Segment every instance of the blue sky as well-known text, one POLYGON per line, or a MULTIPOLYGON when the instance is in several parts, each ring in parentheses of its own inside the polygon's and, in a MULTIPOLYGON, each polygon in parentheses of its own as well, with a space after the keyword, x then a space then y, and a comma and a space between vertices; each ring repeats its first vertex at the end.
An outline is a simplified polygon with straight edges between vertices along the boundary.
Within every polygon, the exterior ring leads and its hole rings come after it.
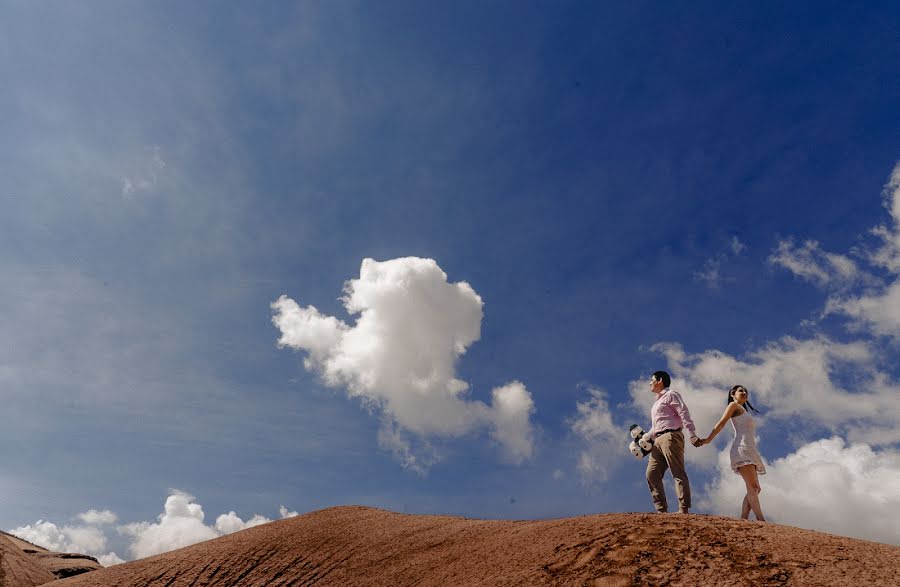
MULTIPOLYGON (((2 307, 0 527, 70 546, 130 559, 154 548, 133 549, 149 528, 173 544, 166 516, 191 518, 196 537, 212 537, 215 517, 233 510, 242 521, 354 502, 400 511, 498 518, 534 518, 651 509, 641 464, 627 454, 627 425, 648 422, 645 380, 655 369, 669 368, 704 432, 715 424, 727 387, 742 382, 762 409, 759 444, 771 468, 761 499, 776 521, 899 544, 898 495, 883 488, 900 479, 895 398, 898 390, 900 207, 895 214, 900 142, 898 9, 889 3, 666 7, 653 3, 350 3, 89 3, 15 2, 0 15, 0 162, 2 307), (334 317, 362 343, 349 352, 312 338, 285 346, 272 304, 284 294, 304 316, 334 317), (386 271, 387 296, 350 314, 341 299, 347 281, 366 291, 363 259, 386 271), (815 505, 789 487, 819 483, 834 500, 815 505), (325 363, 343 363, 329 384, 325 363), (440 374, 416 388, 419 371, 440 374), (451 379, 467 383, 465 391, 447 392, 451 379), (493 390, 511 390, 502 409, 493 390)), ((713 448, 687 452, 699 512, 737 515, 741 489, 717 460, 726 438, 713 448)))

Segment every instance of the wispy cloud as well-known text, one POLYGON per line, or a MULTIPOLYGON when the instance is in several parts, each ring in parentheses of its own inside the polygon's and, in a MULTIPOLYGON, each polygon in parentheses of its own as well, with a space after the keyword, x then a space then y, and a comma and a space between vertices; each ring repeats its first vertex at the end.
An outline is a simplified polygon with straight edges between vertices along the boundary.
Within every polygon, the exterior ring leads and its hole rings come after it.
POLYGON ((588 388, 588 398, 576 403, 576 415, 568 421, 569 428, 581 444, 576 467, 582 479, 588 483, 604 481, 608 478, 612 470, 623 458, 626 449, 624 428, 615 424, 609 407, 607 394, 600 389, 588 388))
POLYGON ((724 283, 732 279, 723 272, 730 260, 743 254, 747 249, 746 245, 740 241, 737 236, 732 236, 728 244, 713 257, 706 260, 701 270, 694 272, 693 276, 696 281, 702 282, 712 289, 718 289, 724 283))
POLYGON ((802 245, 798 246, 790 239, 779 241, 776 249, 768 259, 770 264, 783 267, 802 279, 821 287, 849 284, 863 276, 854 261, 845 255, 830 253, 822 250, 818 242, 814 241, 805 241, 802 245))
POLYGON ((891 222, 880 225, 870 231, 882 241, 876 249, 857 255, 870 264, 870 271, 864 271, 846 255, 824 252, 816 241, 807 241, 799 248, 790 240, 780 242, 770 259, 771 263, 785 267, 796 275, 831 292, 822 314, 842 316, 848 319, 848 327, 853 330, 892 338, 895 342, 900 341, 900 162, 894 168, 883 191, 883 204, 891 216, 891 222))

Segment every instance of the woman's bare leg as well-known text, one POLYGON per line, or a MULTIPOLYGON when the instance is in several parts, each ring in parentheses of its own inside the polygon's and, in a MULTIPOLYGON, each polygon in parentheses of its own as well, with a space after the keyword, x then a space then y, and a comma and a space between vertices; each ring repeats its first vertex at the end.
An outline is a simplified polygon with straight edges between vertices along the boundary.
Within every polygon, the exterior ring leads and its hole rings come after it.
POLYGON ((742 504, 741 519, 749 519, 749 515, 751 510, 748 500, 747 496, 745 494, 742 504))
POLYGON ((761 508, 758 496, 761 490, 755 465, 750 464, 737 468, 744 480, 747 489, 747 493, 745 499, 758 521, 765 521, 761 508))

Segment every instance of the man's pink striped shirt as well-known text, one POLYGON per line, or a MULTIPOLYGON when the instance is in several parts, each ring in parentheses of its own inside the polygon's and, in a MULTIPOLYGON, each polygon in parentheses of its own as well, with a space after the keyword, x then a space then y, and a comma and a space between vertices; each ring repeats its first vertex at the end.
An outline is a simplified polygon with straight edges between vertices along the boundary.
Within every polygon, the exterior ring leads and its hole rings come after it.
POLYGON ((658 396, 651 409, 652 431, 655 436, 666 430, 672 430, 686 427, 690 436, 696 436, 695 427, 686 404, 678 393, 666 387, 658 396))

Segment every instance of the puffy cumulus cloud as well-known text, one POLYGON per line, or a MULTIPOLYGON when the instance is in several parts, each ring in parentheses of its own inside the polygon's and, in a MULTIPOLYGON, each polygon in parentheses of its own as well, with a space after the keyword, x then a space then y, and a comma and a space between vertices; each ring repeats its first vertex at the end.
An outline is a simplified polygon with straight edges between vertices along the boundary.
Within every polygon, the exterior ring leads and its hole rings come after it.
POLYGON ((346 282, 342 301, 349 314, 358 316, 354 325, 320 313, 314 306, 303 307, 284 295, 272 304, 274 325, 280 330, 279 346, 306 352, 304 364, 309 371, 317 373, 328 386, 345 389, 349 396, 361 399, 366 407, 383 415, 379 444, 393 452, 405 467, 423 472, 439 457, 428 441, 429 437, 455 438, 485 428, 501 445, 507 458, 516 464, 532 456, 534 442, 531 419, 535 404, 524 385, 514 381, 493 390, 491 405, 467 398, 468 384, 455 376, 456 362, 480 336, 483 301, 467 282, 452 283, 434 260, 410 257, 378 262, 366 258, 362 263, 359 278, 346 282))
POLYGON ((651 349, 663 354, 686 399, 700 433, 713 426, 724 409, 727 391, 735 384, 746 385, 750 391, 752 403, 763 409, 767 415, 759 420, 763 426, 768 418, 787 420, 793 418, 876 444, 889 444, 900 440, 897 430, 900 425, 900 408, 895 399, 900 388, 889 382, 888 377, 877 369, 877 355, 868 343, 859 341, 843 344, 822 336, 806 340, 788 337, 772 342, 750 353, 745 360, 714 350, 693 354, 686 353, 680 345, 668 343, 654 345, 651 349), (852 387, 839 384, 838 379, 852 383, 852 387))
POLYGON ((163 513, 159 516, 157 522, 139 522, 127 524, 120 527, 120 532, 133 538, 129 549, 134 558, 143 558, 215 538, 222 535, 215 529, 204 524, 204 513, 201 505, 194 502, 195 497, 180 491, 173 491, 166 500, 163 513))
MULTIPOLYGON (((760 477, 762 491, 760 498, 764 513, 769 521, 892 544, 900 545, 900 465, 900 452, 891 449, 877 450, 866 444, 848 444, 838 436, 807 444, 791 454, 766 464, 767 474, 760 477)), ((698 504, 701 508, 721 515, 736 516, 746 491, 742 479, 731 471, 727 449, 719 454, 719 475, 706 489, 698 504)))
MULTIPOLYGON (((125 562, 113 551, 107 551, 110 538, 107 534, 115 527, 120 537, 124 536, 131 540, 128 549, 135 558, 141 558, 172 550, 270 522, 269 518, 256 514, 245 522, 233 510, 219 516, 212 527, 204 523, 205 516, 202 507, 193 496, 178 490, 173 490, 165 501, 164 509, 155 522, 136 522, 113 527, 118 518, 115 513, 108 510, 100 511, 93 509, 75 516, 85 525, 71 526, 58 526, 51 522, 40 520, 34 524, 12 529, 10 533, 50 550, 58 552, 74 552, 96 556, 101 565, 108 566, 125 562)), ((282 505, 279 509, 281 518, 289 518, 299 514, 282 505)))
MULTIPOLYGON (((132 539, 129 549, 134 558, 142 558, 165 552, 270 522, 270 518, 257 514, 245 522, 233 511, 218 516, 213 526, 209 526, 204 523, 205 515, 202 507, 193 496, 183 491, 173 490, 165 501, 164 510, 158 517, 156 522, 139 522, 123 525, 118 528, 120 533, 132 539)), ((282 518, 294 516, 298 512, 291 512, 281 505, 280 512, 282 518)))
POLYGON ((255 515, 245 522, 232 510, 227 514, 223 514, 217 517, 215 524, 215 529, 222 534, 228 534, 270 522, 273 520, 260 515, 255 515))
POLYGON ((521 382, 514 381, 506 385, 492 390, 492 404, 490 410, 490 417, 492 428, 491 435, 503 448, 510 462, 519 463, 532 457, 534 444, 533 431, 530 425, 530 416, 535 411, 533 399, 530 394, 521 382))
POLYGON ((821 287, 850 283, 862 277, 862 273, 854 261, 847 256, 823 251, 817 241, 808 240, 798 247, 791 239, 779 241, 776 249, 768 259, 769 264, 780 266, 788 270, 798 277, 821 287))
MULTIPOLYGON (((583 446, 579 452, 576 468, 583 480, 588 482, 605 481, 615 465, 621 461, 626 449, 626 436, 623 428, 615 425, 609 407, 606 393, 598 389, 588 388, 589 398, 576 403, 576 414, 568 423, 571 431, 583 446)), ((562 471, 558 477, 554 471, 554 478, 560 478, 562 471)))
POLYGON ((92 526, 60 526, 48 521, 38 520, 35 524, 18 527, 10 530, 9 533, 47 549, 56 552, 68 552, 86 554, 112 561, 118 558, 115 552, 107 552, 108 546, 108 539, 104 532, 99 528, 92 526))
MULTIPOLYGON (((216 518, 215 529, 222 534, 228 534, 267 523, 271 522, 271 519, 259 514, 255 514, 245 522, 233 511, 230 511, 226 514, 222 514, 216 518)), ((291 511, 283 505, 279 509, 279 513, 281 520, 299 515, 297 511, 291 511)))
POLYGON ((69 551, 67 538, 61 528, 51 522, 42 520, 38 520, 35 524, 18 527, 10 530, 9 533, 47 549, 57 552, 65 552, 69 551))

